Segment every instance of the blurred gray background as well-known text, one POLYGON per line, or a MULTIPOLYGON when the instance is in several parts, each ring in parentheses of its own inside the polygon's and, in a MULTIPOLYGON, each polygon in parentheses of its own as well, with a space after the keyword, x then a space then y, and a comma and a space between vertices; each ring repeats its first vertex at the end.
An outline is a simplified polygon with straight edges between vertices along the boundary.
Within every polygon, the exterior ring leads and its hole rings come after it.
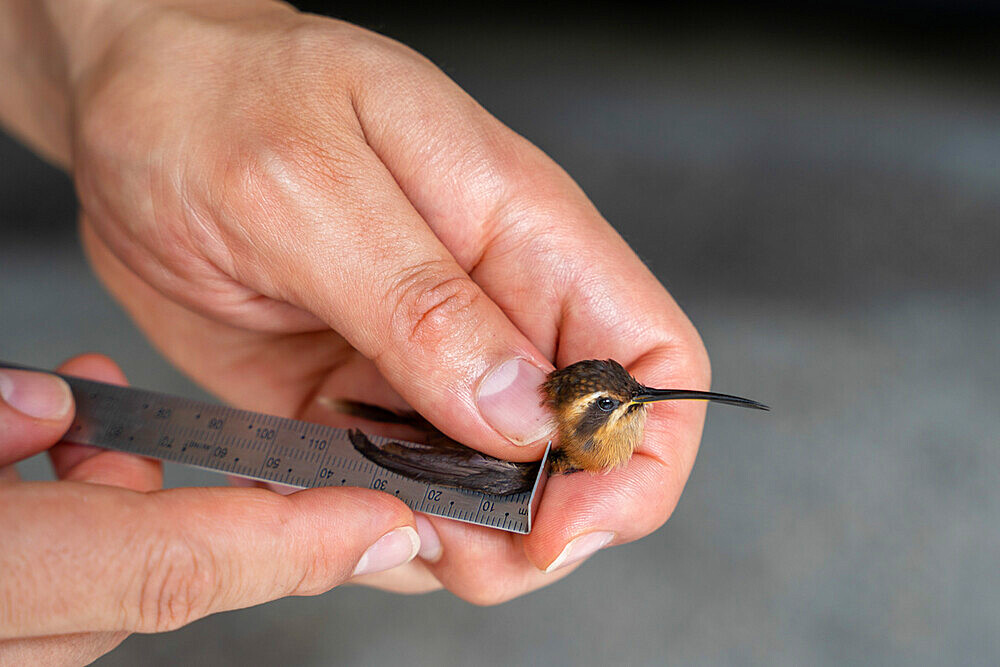
MULTIPOLYGON (((698 462, 676 513, 664 528, 638 543, 603 551, 567 580, 497 608, 476 608, 443 592, 410 598, 347 586, 316 598, 298 598, 209 618, 167 635, 132 637, 98 665, 164 664, 581 664, 991 664, 1000 659, 1000 490, 1000 88, 995 48, 1000 15, 975 3, 861 3, 820 4, 816 14, 718 4, 639 14, 635 8, 577 17, 464 10, 464 14, 349 4, 336 14, 401 39, 429 56, 502 120, 538 144, 570 172, 678 299, 700 329, 713 359, 715 387, 765 400, 776 409, 769 416, 711 408, 698 462)), ((194 396, 200 392, 159 358, 91 276, 75 240, 73 193, 67 178, 0 135, 0 358, 47 367, 82 351, 101 351, 117 359, 135 385, 194 396)), ((215 477, 170 467, 170 485, 213 483, 215 477)), ((32 477, 46 476, 44 460, 21 466, 32 477)))

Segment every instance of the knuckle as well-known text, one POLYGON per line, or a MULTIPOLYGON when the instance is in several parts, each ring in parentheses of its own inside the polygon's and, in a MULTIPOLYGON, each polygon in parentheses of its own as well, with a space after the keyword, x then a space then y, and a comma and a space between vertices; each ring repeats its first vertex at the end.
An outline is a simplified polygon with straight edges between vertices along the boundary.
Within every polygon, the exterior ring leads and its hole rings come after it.
POLYGON ((209 179, 211 186, 194 199, 207 205, 195 208, 212 212, 204 217, 211 219, 218 230, 222 250, 215 254, 224 258, 219 264, 229 267, 238 278, 252 280, 259 290, 277 294, 281 286, 271 284, 269 268, 301 252, 303 239, 316 237, 323 232, 319 226, 327 223, 326 217, 316 215, 314 203, 333 194, 340 207, 356 206, 361 169, 359 151, 349 139, 320 140, 308 131, 292 126, 281 127, 276 123, 264 123, 270 130, 251 129, 240 139, 219 154, 209 179))
POLYGON ((419 94, 422 86, 426 84, 440 71, 420 53, 400 42, 376 33, 354 29, 344 34, 340 45, 350 56, 351 62, 355 64, 354 71, 354 82, 357 87, 362 88, 369 86, 373 76, 377 75, 380 87, 388 94, 406 96, 419 94))
POLYGON ((217 593, 217 580, 214 560, 208 552, 197 547, 184 538, 168 537, 155 540, 149 547, 136 580, 137 587, 134 591, 136 615, 134 630, 145 632, 161 632, 177 629, 207 614, 217 593))
MULTIPOLYGON (((476 108, 460 112, 451 122, 455 125, 461 124, 465 130, 458 139, 441 120, 428 121, 429 127, 424 128, 425 142, 441 141, 440 150, 434 151, 428 159, 426 168, 442 181, 457 189, 477 193, 469 218, 482 220, 485 226, 496 222, 505 207, 510 205, 513 200, 529 198, 532 191, 539 188, 538 170, 529 169, 524 162, 529 153, 523 145, 523 140, 482 109, 476 108)), ((469 98, 469 105, 476 104, 469 98)))
POLYGON ((239 209, 249 208, 255 219, 269 220, 275 207, 292 205, 306 193, 349 187, 355 183, 359 152, 348 139, 320 139, 307 130, 288 124, 282 127, 274 123, 265 123, 268 128, 251 129, 227 151, 218 168, 223 192, 235 197, 239 209))
POLYGON ((377 35, 346 22, 332 18, 322 17, 317 20, 299 21, 288 27, 284 33, 285 37, 284 48, 287 60, 296 63, 304 62, 313 63, 318 59, 326 59, 337 53, 343 60, 353 61, 358 53, 370 48, 376 40, 377 35))
POLYGON ((482 296, 481 290, 466 275, 458 275, 441 261, 432 261, 412 268, 395 282, 391 327, 394 335, 410 343, 426 346, 442 343, 454 335, 463 323, 469 322, 477 303, 482 296))
POLYGON ((411 48, 393 39, 339 20, 326 18, 298 23, 284 32, 287 38, 283 45, 283 60, 298 72, 323 71, 334 77, 339 86, 358 91, 371 86, 371 81, 379 80, 379 88, 394 94, 417 91, 421 82, 426 79, 427 72, 437 70, 427 59, 411 48))

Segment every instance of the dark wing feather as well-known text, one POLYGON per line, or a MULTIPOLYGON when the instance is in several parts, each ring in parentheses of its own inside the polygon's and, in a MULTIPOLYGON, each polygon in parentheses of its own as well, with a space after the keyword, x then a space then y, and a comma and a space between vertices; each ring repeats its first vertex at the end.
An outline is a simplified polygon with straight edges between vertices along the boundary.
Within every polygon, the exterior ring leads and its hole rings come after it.
POLYGON ((425 444, 394 441, 379 446, 357 429, 349 430, 349 437, 356 450, 370 460, 383 467, 410 478, 430 483, 478 491, 495 495, 505 495, 530 492, 538 471, 538 462, 514 463, 488 456, 448 438, 416 412, 399 413, 371 404, 341 399, 334 405, 339 412, 372 422, 408 425, 422 433, 425 444))
POLYGON ((493 495, 506 495, 530 492, 538 471, 538 462, 520 463, 510 462, 488 456, 442 436, 431 444, 408 443, 390 441, 380 447, 358 429, 350 429, 349 437, 356 450, 374 463, 406 477, 430 483, 484 492, 493 495))

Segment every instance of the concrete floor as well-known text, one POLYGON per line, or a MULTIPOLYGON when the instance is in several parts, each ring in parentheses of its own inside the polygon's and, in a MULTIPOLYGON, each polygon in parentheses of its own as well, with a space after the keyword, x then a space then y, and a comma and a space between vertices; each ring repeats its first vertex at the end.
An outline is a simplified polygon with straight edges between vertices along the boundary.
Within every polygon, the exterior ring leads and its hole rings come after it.
MULTIPOLYGON (((1000 90, 970 73, 864 52, 709 35, 668 47, 641 39, 612 48, 599 34, 579 33, 554 41, 524 32, 508 35, 425 35, 421 47, 501 118, 542 146, 573 174, 692 315, 712 354, 715 387, 761 398, 776 408, 768 417, 712 408, 697 465, 676 513, 664 528, 638 543, 601 552, 568 580, 496 608, 475 608, 444 593, 404 598, 355 587, 216 616, 167 635, 132 637, 98 665, 164 664, 496 664, 990 664, 1000 655, 1000 495, 996 483, 1000 462, 1000 226, 1000 90)), ((45 367, 86 349, 106 352, 118 359, 135 385, 194 396, 200 393, 156 355, 90 275, 73 240, 68 184, 6 142, 0 160, 11 177, 0 192, 0 357, 45 367)), ((213 477, 171 467, 169 484, 211 483, 213 477)), ((31 477, 47 474, 37 459, 22 466, 31 477)))

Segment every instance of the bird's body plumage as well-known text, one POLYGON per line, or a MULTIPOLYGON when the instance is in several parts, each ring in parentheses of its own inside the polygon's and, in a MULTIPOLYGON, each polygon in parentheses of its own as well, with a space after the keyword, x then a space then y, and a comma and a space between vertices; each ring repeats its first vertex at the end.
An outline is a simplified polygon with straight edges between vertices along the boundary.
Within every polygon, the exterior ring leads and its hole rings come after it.
POLYGON ((644 389, 618 362, 611 360, 588 360, 551 372, 543 386, 544 400, 556 417, 559 436, 558 455, 552 465, 553 472, 571 472, 576 470, 605 471, 624 465, 641 442, 646 419, 645 405, 631 403, 631 397, 644 389))

